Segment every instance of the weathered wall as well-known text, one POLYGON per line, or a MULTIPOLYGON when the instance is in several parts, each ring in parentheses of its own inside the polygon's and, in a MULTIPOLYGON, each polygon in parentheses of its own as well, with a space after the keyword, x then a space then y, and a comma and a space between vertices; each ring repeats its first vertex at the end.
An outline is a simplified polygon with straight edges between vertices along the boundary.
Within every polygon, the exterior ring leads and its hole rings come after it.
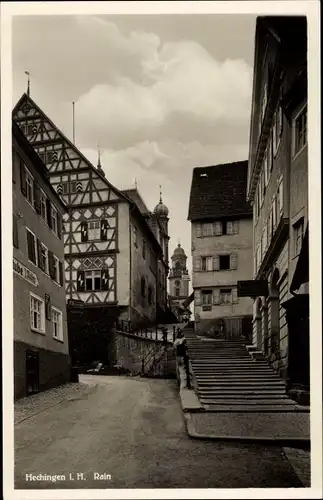
MULTIPOLYGON (((156 345, 156 341, 147 338, 134 336, 123 332, 115 331, 113 335, 115 348, 115 363, 134 374, 141 373, 142 365, 142 359, 148 355, 156 345)), ((157 376, 168 376, 176 373, 175 358, 174 350, 169 346, 167 350, 167 359, 163 354, 163 348, 160 342, 157 344, 162 348, 157 350, 156 355, 156 359, 161 359, 161 362, 155 366, 151 375, 157 376)), ((152 358, 145 368, 145 372, 148 373, 154 359, 152 358)))
POLYGON ((70 359, 68 354, 60 353, 30 346, 31 345, 18 341, 14 343, 14 396, 16 400, 27 395, 26 378, 26 351, 32 350, 38 353, 39 359, 39 387, 40 391, 46 390, 52 388, 70 381, 70 359))
POLYGON ((131 217, 131 234, 130 238, 131 252, 131 309, 130 307, 131 320, 134 326, 142 324, 148 324, 155 321, 156 315, 156 273, 157 261, 156 256, 147 237, 140 224, 131 217), (141 285, 142 277, 145 281, 145 295, 142 294, 141 285), (150 298, 148 292, 149 286, 153 290, 150 298), (143 244, 146 247, 143 254, 143 244), (136 228, 136 238, 135 236, 134 227, 136 228))
POLYGON ((129 226, 130 224, 129 207, 128 203, 118 203, 118 240, 117 247, 119 251, 117 255, 117 281, 116 279, 117 297, 118 305, 123 306, 128 306, 130 301, 130 235, 129 226))
MULTIPOLYGON (((27 343, 38 348, 68 354, 68 346, 65 286, 57 283, 36 265, 28 260, 27 239, 26 226, 35 234, 35 236, 64 264, 64 243, 49 227, 45 221, 27 201, 21 192, 20 183, 20 170, 18 162, 13 165, 15 177, 13 184, 13 214, 17 215, 18 239, 18 248, 13 247, 13 257, 35 274, 38 279, 38 284, 34 285, 23 279, 13 272, 14 308, 14 340, 27 343), (45 319, 45 333, 37 333, 31 330, 30 317, 30 291, 45 301, 45 293, 50 295, 51 306, 55 306, 61 311, 63 318, 63 340, 53 339, 51 321, 45 319)), ((30 163, 21 150, 17 150, 26 163, 28 168, 47 196, 55 203, 55 197, 43 179, 30 163)), ((57 202, 55 207, 59 208, 57 202)))
MULTIPOLYGON (((239 229, 238 234, 206 237, 196 237, 196 223, 192 224, 192 251, 193 263, 196 257, 211 256, 234 253, 237 255, 237 269, 218 271, 199 271, 193 268, 193 272, 192 283, 194 290, 213 289, 223 287, 229 287, 236 288, 238 280, 248 280, 252 279, 253 271, 252 265, 253 243, 253 223, 252 218, 239 220, 239 229)), ((237 298, 237 303, 223 304, 212 304, 211 309, 207 311, 203 309, 202 305, 195 297, 194 312, 197 326, 201 323, 202 330, 204 325, 209 325, 212 319, 242 317, 246 315, 252 315, 252 301, 249 297, 237 298)))

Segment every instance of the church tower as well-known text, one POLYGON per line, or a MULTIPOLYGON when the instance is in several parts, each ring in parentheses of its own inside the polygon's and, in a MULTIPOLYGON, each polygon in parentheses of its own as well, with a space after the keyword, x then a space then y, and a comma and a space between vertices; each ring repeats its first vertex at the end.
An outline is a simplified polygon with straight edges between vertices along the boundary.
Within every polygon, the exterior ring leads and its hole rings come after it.
POLYGON ((190 279, 188 271, 186 265, 187 257, 184 250, 179 243, 173 254, 171 258, 172 262, 172 265, 169 277, 170 289, 170 295, 173 306, 174 304, 180 305, 184 300, 188 298, 189 292, 189 283, 190 279))

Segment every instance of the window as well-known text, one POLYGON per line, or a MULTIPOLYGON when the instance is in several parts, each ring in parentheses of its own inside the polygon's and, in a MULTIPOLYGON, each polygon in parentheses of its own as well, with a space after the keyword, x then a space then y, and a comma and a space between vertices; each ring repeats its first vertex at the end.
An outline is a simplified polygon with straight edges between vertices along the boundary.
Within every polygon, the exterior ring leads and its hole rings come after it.
POLYGON ((55 256, 53 256, 53 278, 58 284, 59 282, 59 259, 55 256))
POLYGON ((284 210, 283 203, 283 177, 281 176, 279 180, 278 195, 277 200, 278 204, 278 208, 277 210, 278 214, 276 215, 281 216, 283 213, 283 208, 284 210))
POLYGON ((294 238, 294 256, 296 256, 300 254, 303 239, 304 229, 304 219, 302 218, 293 226, 294 238))
POLYGON ((307 105, 298 115, 295 119, 294 124, 294 156, 298 153, 303 149, 307 142, 307 105))
POLYGON ((62 184, 62 188, 63 194, 74 193, 78 192, 77 191, 77 182, 75 181, 70 181, 72 182, 67 182, 62 184))
POLYGON ((47 213, 46 198, 45 194, 41 191, 40 192, 40 214, 42 218, 46 221, 47 221, 47 213))
POLYGON ((144 297, 145 297, 146 293, 146 282, 144 277, 142 277, 141 280, 141 296, 144 297))
POLYGON ((261 107, 261 119, 263 120, 265 113, 267 104, 268 92, 268 86, 266 83, 264 86, 262 98, 261 107))
POLYGON ((18 230, 17 215, 13 214, 13 246, 18 249, 19 247, 18 230))
POLYGON ((201 260, 201 270, 204 271, 213 271, 213 257, 202 257, 201 260))
POLYGON ((175 288, 175 296, 178 297, 180 296, 180 288, 175 288))
POLYGON ((230 269, 230 255, 220 255, 219 258, 219 269, 222 270, 226 270, 230 269))
POLYGON ((100 220, 96 220, 98 221, 89 221, 88 224, 88 240, 100 240, 100 232, 101 234, 100 227, 100 220))
POLYGON ((42 299, 31 293, 30 294, 30 314, 31 328, 36 331, 41 333, 45 333, 45 313, 44 302, 42 299))
POLYGON ((90 271, 85 271, 85 291, 97 291, 101 290, 101 271, 99 270, 92 270, 90 271))
POLYGON ((54 208, 51 204, 51 222, 52 230, 53 230, 56 235, 58 231, 58 216, 56 208, 54 208))
POLYGON ((272 203, 272 224, 273 234, 276 229, 277 225, 277 199, 276 195, 274 195, 272 203))
POLYGON ((277 153, 280 143, 282 133, 283 123, 283 113, 282 108, 283 107, 279 106, 274 116, 273 138, 273 153, 275 157, 277 153))
POLYGON ((51 316, 52 328, 52 334, 54 338, 59 340, 63 340, 63 330, 62 313, 61 311, 53 307, 52 308, 51 316))
POLYGON ((230 288, 226 288, 224 289, 220 289, 220 301, 222 304, 231 303, 232 301, 232 289, 230 288))
POLYGON ((32 176, 28 170, 26 168, 26 197, 30 204, 33 205, 34 203, 34 180, 32 176))
POLYGON ((212 305, 212 290, 203 290, 202 293, 202 304, 205 305, 212 305))
POLYGON ((204 223, 202 229, 202 236, 205 237, 209 237, 213 236, 213 224, 211 223, 204 223))
POLYGON ((146 244, 145 240, 143 240, 142 251, 142 256, 145 260, 146 256, 146 244))
POLYGON ((152 304, 152 288, 150 285, 148 288, 148 303, 151 304, 152 304))
POLYGON ((34 234, 27 228, 26 227, 27 235, 27 245, 28 257, 29 261, 30 261, 36 265, 37 265, 37 261, 36 242, 36 238, 34 234))

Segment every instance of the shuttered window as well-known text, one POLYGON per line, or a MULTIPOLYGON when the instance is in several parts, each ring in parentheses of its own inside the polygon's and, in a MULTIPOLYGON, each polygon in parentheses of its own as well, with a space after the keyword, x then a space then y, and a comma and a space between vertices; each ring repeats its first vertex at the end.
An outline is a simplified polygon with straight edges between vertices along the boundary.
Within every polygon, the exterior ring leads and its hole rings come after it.
POLYGON ((281 175, 279 182, 278 194, 278 198, 279 212, 278 210, 279 216, 282 216, 284 207, 283 206, 283 178, 281 175))
POLYGON ((201 258, 196 256, 194 257, 193 258, 193 270, 196 271, 200 271, 201 269, 201 258))
POLYGON ((222 225, 221 221, 216 221, 214 224, 214 234, 217 236, 222 235, 222 225))
POLYGON ((194 290, 194 301, 195 305, 199 306, 200 304, 201 306, 201 290, 194 290))
POLYGON ((219 288, 215 288, 214 290, 213 288, 213 302, 215 305, 219 305, 221 301, 220 296, 220 290, 219 288))
POLYGON ((34 234, 28 229, 26 227, 27 237, 27 243, 28 259, 36 265, 37 265, 37 261, 36 242, 36 238, 34 234))
POLYGON ((236 270, 237 268, 237 255, 238 254, 234 253, 230 255, 230 269, 232 270, 236 270))
POLYGON ((19 247, 18 229, 18 220, 16 215, 14 213, 13 215, 13 246, 18 249, 19 247))
POLYGON ((201 224, 196 224, 196 237, 201 237, 202 233, 202 231, 201 224))

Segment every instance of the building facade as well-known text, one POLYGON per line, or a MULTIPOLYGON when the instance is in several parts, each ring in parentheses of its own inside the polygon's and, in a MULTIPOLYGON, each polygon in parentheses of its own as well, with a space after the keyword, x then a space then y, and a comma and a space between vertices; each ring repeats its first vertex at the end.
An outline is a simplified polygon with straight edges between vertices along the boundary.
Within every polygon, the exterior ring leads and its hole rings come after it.
POLYGON ((180 322, 183 322, 190 319, 191 312, 186 303, 188 301, 189 293, 189 286, 190 278, 186 263, 187 261, 187 257, 183 248, 178 243, 177 249, 176 247, 171 258, 172 264, 169 276, 169 293, 171 306, 175 311, 180 322))
POLYGON ((24 94, 13 110, 13 118, 38 155, 46 165, 51 185, 67 207, 67 212, 64 217, 63 234, 65 249, 65 278, 70 327, 71 351, 73 358, 80 357, 78 344, 91 343, 86 350, 98 360, 104 350, 107 363, 113 362, 109 355, 114 349, 110 342, 112 338, 108 334, 117 320, 125 320, 134 328, 156 322, 157 305, 166 304, 167 256, 168 240, 167 229, 168 215, 156 212, 148 217, 143 212, 138 200, 134 200, 129 194, 120 191, 107 180, 100 161, 95 168, 65 135, 55 125, 28 95, 24 94), (74 314, 82 306, 82 314, 74 314), (93 351, 94 345, 98 351, 93 351))
POLYGON ((257 19, 255 46, 255 55, 247 199, 253 206, 254 228, 254 304, 253 337, 255 345, 264 352, 273 366, 290 385, 301 383, 297 379, 301 378, 304 387, 309 385, 308 304, 301 321, 305 328, 302 333, 294 326, 294 333, 288 324, 286 310, 292 308, 295 315, 299 309, 295 303, 308 303, 308 288, 305 284, 298 292, 304 298, 290 301, 296 293, 292 284, 303 245, 308 221, 307 108, 307 57, 306 18, 265 17, 257 19), (298 372, 303 374, 300 378, 298 372))
POLYGON ((46 168, 27 141, 17 126, 13 122, 12 137, 13 236, 14 344, 14 393, 16 399, 57 386, 70 380, 70 359, 69 355, 64 272, 64 243, 62 237, 62 217, 66 209, 48 181, 46 168))
POLYGON ((252 278, 252 236, 253 232, 252 223, 252 210, 245 199, 248 163, 245 161, 209 167, 195 168, 193 172, 188 219, 191 223, 193 268, 194 310, 196 328, 199 332, 226 339, 238 339, 242 337, 249 337, 251 333, 252 303, 249 297, 239 298, 237 291, 238 280, 247 280, 252 278))

